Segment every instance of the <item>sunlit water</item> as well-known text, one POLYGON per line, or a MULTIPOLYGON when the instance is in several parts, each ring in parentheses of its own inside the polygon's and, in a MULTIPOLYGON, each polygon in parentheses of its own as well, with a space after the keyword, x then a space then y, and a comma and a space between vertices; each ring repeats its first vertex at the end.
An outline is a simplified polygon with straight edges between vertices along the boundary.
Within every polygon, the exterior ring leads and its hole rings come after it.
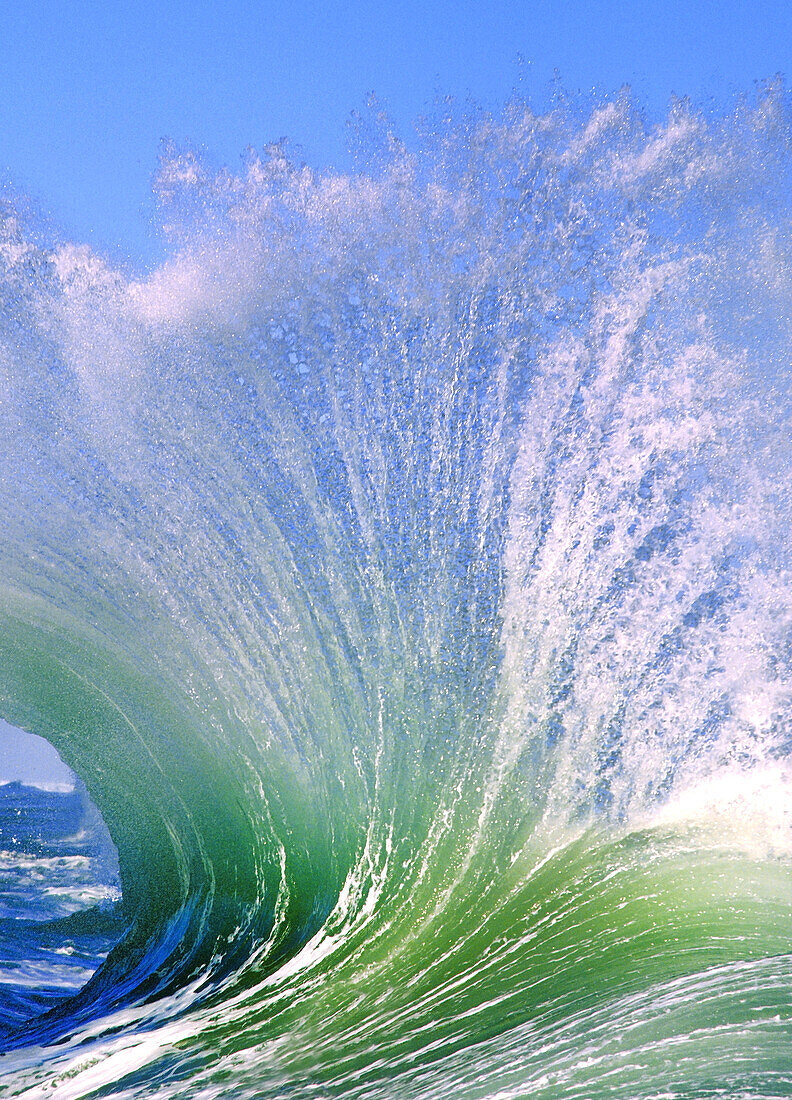
POLYGON ((129 279, 84 248, 42 242, 9 202, 0 230, 0 507, 0 716, 49 738, 91 789, 118 848, 127 932, 81 993, 5 1039, 2 1096, 360 1099, 766 1098, 792 1095, 792 601, 791 573, 792 107, 777 86, 719 116, 703 117, 682 101, 654 128, 627 94, 585 108, 563 98, 541 116, 515 101, 497 117, 441 107, 405 149, 375 109, 362 126, 359 174, 317 176, 276 148, 249 158, 240 176, 211 172, 191 153, 166 157, 157 186, 175 257, 145 280, 129 279))

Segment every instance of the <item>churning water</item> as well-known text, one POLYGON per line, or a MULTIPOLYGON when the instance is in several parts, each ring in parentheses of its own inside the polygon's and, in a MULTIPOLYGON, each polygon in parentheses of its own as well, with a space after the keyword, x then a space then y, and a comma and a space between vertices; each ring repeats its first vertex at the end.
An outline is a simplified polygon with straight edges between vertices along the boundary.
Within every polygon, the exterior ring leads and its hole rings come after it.
POLYGON ((313 174, 275 146, 231 176, 176 151, 163 161, 158 186, 175 256, 142 282, 128 278, 83 247, 45 245, 8 201, 0 223, 0 716, 50 739, 98 803, 119 851, 126 933, 82 992, 4 1039, 0 1096, 123 1097, 549 1100, 792 1096, 792 104, 775 86, 717 118, 680 103, 654 128, 626 93, 586 110, 561 98, 543 115, 515 101, 498 116, 440 110, 406 150, 373 111, 365 164, 357 175, 313 174))

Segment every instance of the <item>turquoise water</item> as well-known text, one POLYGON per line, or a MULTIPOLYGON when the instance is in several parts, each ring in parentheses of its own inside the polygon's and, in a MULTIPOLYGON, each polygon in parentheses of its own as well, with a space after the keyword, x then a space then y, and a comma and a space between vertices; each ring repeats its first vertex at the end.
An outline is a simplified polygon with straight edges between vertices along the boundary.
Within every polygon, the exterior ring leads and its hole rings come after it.
POLYGON ((721 117, 703 117, 682 101, 654 128, 627 94, 585 108, 562 97, 542 116, 514 101, 496 117, 442 107, 406 149, 374 108, 356 176, 315 175, 277 146, 249 157, 238 177, 180 153, 164 159, 156 186, 175 257, 143 281, 126 276, 81 246, 45 242, 9 199, 1 223, 0 717, 50 739, 98 804, 119 852, 125 935, 80 993, 6 1039, 0 1096, 227 1098, 672 1098, 792 1096, 792 590, 790 586, 791 134, 787 92, 774 86, 721 117))

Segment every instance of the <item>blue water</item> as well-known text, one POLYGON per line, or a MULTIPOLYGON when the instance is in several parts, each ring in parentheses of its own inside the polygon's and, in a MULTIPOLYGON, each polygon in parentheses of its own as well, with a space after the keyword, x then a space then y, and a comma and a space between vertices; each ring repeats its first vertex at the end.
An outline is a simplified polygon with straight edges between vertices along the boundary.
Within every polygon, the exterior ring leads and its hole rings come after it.
POLYGON ((0 1037, 13 1032, 26 1020, 50 1010, 87 982, 123 932, 117 857, 96 812, 79 789, 68 792, 53 792, 11 783, 0 786, 0 1037))

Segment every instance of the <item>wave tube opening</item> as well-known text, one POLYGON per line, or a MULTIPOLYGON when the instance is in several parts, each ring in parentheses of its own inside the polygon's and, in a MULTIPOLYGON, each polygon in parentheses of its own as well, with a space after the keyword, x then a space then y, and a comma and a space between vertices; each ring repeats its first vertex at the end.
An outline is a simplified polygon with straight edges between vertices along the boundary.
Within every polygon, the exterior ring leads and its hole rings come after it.
POLYGON ((0 1044, 24 1041, 26 1027, 79 993, 123 934, 118 857, 106 826, 80 778, 66 766, 49 742, 2 722, 0 729, 0 1016, 0 1044))

